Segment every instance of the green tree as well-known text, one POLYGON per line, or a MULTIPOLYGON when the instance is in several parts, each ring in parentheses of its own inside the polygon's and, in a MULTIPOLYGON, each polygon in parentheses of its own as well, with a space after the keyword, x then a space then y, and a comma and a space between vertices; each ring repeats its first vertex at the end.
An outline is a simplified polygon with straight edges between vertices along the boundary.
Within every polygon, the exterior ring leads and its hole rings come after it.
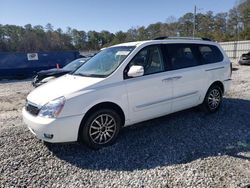
POLYGON ((226 37, 227 27, 227 13, 219 13, 214 16, 214 31, 213 36, 214 40, 219 41, 224 41, 228 38, 226 37))
MULTIPOLYGON (((25 26, 7 25, 0 25, 0 51, 10 51, 31 52, 36 51, 69 50, 98 50, 104 47, 124 42, 142 40, 149 40, 161 36, 174 36, 178 33, 182 36, 193 36, 193 25, 194 17, 193 13, 187 13, 178 19, 172 17, 168 17, 165 23, 159 22, 150 24, 146 27, 140 26, 130 28, 127 32, 121 31, 116 32, 115 34, 105 30, 101 31, 102 32, 90 31, 86 32, 82 30, 73 29, 69 27, 64 32, 61 28, 54 29, 53 25, 49 23, 44 26, 27 24, 25 26)), ((250 40, 250 0, 241 0, 239 4, 231 9, 228 13, 218 13, 215 15, 210 11, 206 13, 198 13, 196 16, 196 36, 212 38, 217 41, 244 40, 250 40)))
POLYGON ((111 43, 112 44, 118 44, 126 41, 127 35, 125 32, 119 31, 115 33, 115 36, 111 43))
POLYGON ((108 31, 103 30, 103 32, 102 30, 99 34, 101 47, 104 47, 110 44, 114 38, 115 37, 113 33, 111 33, 108 31))
POLYGON ((181 36, 192 36, 193 32, 193 22, 194 18, 193 13, 186 13, 185 15, 179 18, 179 31, 181 36))
POLYGON ((154 39, 154 38, 162 36, 161 29, 161 24, 163 23, 159 22, 158 23, 152 24, 150 24, 147 28, 148 39, 154 39))

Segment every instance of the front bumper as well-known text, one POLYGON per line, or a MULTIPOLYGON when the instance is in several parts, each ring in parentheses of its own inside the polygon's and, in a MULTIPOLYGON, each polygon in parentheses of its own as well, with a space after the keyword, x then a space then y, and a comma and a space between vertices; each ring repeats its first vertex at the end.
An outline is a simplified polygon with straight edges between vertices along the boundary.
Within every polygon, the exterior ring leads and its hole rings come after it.
POLYGON ((74 116, 58 118, 57 119, 45 118, 37 116, 34 116, 30 114, 23 107, 22 111, 23 119, 24 123, 28 126, 29 130, 38 138, 47 142, 53 143, 72 142, 73 142, 77 141, 78 137, 78 132, 82 118, 83 118, 83 114, 74 116), (48 138, 44 135, 53 135, 53 137, 52 138, 48 138))

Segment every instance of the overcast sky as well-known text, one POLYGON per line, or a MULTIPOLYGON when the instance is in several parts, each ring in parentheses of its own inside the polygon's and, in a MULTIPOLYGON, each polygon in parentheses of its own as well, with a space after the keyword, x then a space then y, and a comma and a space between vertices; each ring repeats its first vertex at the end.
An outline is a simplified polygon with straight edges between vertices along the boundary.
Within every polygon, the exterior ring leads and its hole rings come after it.
POLYGON ((33 25, 40 25, 44 26, 48 23, 51 23, 54 27, 56 29, 60 27, 64 30, 69 26, 76 29, 85 31, 94 30, 98 31, 107 30, 111 32, 115 32, 120 30, 127 31, 130 27, 147 26, 152 23, 161 22, 165 22, 168 17, 173 16, 178 18, 188 12, 193 12, 194 6, 197 5, 197 12, 205 13, 210 10, 216 13, 221 12, 228 12, 232 7, 236 5, 237 0, 0 0, 0 24, 13 24, 22 26, 29 23, 33 25))

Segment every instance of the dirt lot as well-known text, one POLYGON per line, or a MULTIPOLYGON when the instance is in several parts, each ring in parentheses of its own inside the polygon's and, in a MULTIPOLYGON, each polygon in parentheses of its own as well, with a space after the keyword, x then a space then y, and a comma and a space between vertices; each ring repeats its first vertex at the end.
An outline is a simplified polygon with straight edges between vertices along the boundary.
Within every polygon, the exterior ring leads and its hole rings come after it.
POLYGON ((0 187, 109 187, 242 187, 250 183, 250 66, 234 66, 232 90, 226 95, 221 110, 214 114, 207 115, 195 108, 146 122, 124 129, 115 145, 96 151, 92 151, 79 144, 57 144, 50 146, 46 146, 32 135, 22 122, 21 113, 25 98, 32 88, 29 80, 23 81, 0 81, 0 187))

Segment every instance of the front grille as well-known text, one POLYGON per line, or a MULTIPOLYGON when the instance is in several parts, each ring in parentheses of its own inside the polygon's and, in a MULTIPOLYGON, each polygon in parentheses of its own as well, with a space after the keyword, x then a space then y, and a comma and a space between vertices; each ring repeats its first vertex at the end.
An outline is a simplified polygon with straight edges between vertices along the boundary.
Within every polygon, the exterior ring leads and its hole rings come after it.
POLYGON ((27 102, 26 103, 25 107, 26 111, 27 111, 31 114, 35 116, 37 116, 40 110, 39 108, 27 102))

